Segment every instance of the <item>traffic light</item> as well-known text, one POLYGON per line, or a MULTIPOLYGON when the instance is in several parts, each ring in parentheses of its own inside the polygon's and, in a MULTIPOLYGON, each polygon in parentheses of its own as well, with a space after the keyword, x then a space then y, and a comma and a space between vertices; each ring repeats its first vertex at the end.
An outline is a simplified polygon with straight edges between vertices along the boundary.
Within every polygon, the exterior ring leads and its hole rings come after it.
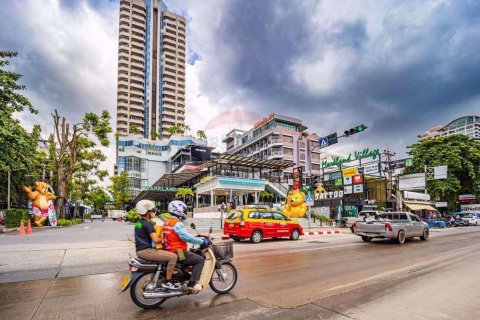
POLYGON ((362 132, 367 129, 367 126, 366 126, 362 124, 362 125, 357 126, 344 131, 344 134, 345 136, 349 136, 354 134, 362 132))

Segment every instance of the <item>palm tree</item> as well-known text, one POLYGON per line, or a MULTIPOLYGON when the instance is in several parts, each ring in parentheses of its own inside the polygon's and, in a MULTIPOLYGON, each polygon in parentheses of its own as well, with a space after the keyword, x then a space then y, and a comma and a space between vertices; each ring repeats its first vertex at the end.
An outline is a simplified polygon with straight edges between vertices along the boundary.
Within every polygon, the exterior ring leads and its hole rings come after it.
POLYGON ((185 188, 177 188, 177 191, 175 195, 176 198, 182 198, 185 203, 185 201, 186 196, 189 196, 194 197, 194 193, 192 189, 187 187, 185 188))
POLYGON ((141 134, 141 130, 139 128, 136 124, 130 124, 129 129, 129 133, 136 134, 141 134))
POLYGON ((183 131, 182 127, 179 125, 176 124, 172 126, 167 129, 167 131, 169 134, 170 135, 174 135, 180 133, 184 132, 183 131))
POLYGON ((262 198, 265 205, 265 201, 272 200, 274 199, 274 195, 271 193, 265 190, 264 191, 260 191, 259 196, 261 200, 262 198))
POLYGON ((184 128, 185 134, 189 134, 188 133, 191 129, 189 125, 185 125, 184 128))
POLYGON ((150 138, 154 140, 157 139, 161 139, 162 137, 163 136, 159 133, 155 131, 151 131, 150 134, 150 138))
POLYGON ((207 137, 204 130, 198 130, 197 132, 197 136, 198 138, 203 140, 207 140, 207 137))

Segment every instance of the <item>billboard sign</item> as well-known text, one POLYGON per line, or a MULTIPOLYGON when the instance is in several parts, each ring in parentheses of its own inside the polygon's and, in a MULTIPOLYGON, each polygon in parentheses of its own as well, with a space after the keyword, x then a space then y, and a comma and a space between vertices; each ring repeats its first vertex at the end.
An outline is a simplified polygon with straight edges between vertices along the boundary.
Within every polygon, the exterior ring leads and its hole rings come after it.
POLYGON ((464 195, 459 195, 459 202, 462 203, 475 203, 476 201, 476 196, 472 194, 462 194, 464 195))
POLYGON ((353 194, 353 186, 351 185, 347 185, 349 186, 344 186, 344 194, 353 194))
POLYGON ((371 163, 373 164, 368 164, 363 166, 363 174, 368 175, 374 175, 379 173, 379 163, 371 163))
POLYGON ((399 190, 424 190, 426 186, 425 187, 426 181, 426 174, 424 173, 414 173, 416 174, 412 174, 404 175, 399 177, 399 190))
POLYGON ((464 212, 480 213, 480 204, 469 204, 465 205, 461 205, 461 211, 464 212))
POLYGON ((192 146, 191 149, 191 153, 192 161, 206 161, 211 160, 211 148, 202 146, 192 146))
POLYGON ((348 177, 344 177, 343 180, 343 184, 346 185, 351 185, 352 183, 352 177, 350 176, 348 177))
POLYGON ((338 199, 343 198, 345 192, 341 191, 333 191, 335 192, 330 192, 316 193, 315 195, 315 199, 318 200, 338 199))
POLYGON ((302 187, 302 168, 300 167, 297 167, 293 168, 293 188, 294 190, 299 189, 302 187))
POLYGON ((364 184, 357 184, 359 185, 354 185, 353 188, 354 193, 363 193, 364 190, 363 185, 364 184))
POLYGON ((344 178, 347 177, 351 177, 358 174, 358 168, 354 167, 351 168, 343 169, 342 172, 344 178))
POLYGON ((391 170, 404 168, 413 164, 412 158, 405 158, 407 159, 402 159, 389 162, 388 165, 388 169, 390 169, 391 170))
POLYGON ((353 184, 363 184, 364 178, 363 180, 363 175, 356 175, 352 177, 353 179, 353 184))

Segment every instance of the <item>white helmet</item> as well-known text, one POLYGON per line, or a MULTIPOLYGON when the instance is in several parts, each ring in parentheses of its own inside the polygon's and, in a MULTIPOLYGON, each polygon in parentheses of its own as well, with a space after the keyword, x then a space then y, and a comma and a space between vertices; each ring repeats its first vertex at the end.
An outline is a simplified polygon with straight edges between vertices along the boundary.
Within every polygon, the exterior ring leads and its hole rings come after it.
POLYGON ((183 201, 175 200, 173 201, 171 201, 168 206, 168 211, 170 214, 175 216, 182 220, 184 220, 187 218, 186 214, 187 210, 187 206, 186 205, 183 201))
POLYGON ((138 214, 143 216, 144 215, 148 212, 151 211, 155 212, 156 210, 156 208, 154 202, 149 200, 141 200, 136 204, 135 208, 138 214))

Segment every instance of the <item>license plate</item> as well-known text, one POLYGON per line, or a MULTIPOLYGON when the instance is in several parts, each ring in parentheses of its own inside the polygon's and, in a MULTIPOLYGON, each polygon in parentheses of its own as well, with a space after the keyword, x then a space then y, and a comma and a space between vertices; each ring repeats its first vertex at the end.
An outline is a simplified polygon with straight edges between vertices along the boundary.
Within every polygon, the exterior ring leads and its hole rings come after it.
POLYGON ((229 224, 229 227, 234 227, 234 224, 229 224))
POLYGON ((122 291, 123 291, 127 289, 129 284, 131 280, 130 276, 125 276, 121 282, 120 286, 121 290, 122 291))

